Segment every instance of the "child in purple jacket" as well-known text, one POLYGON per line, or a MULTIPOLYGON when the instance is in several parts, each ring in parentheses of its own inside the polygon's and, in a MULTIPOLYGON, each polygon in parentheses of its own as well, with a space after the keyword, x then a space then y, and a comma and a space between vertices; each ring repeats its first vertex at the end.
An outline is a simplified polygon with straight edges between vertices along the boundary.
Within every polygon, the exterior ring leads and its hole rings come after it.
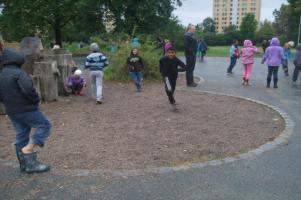
POLYGON ((71 93, 75 95, 76 96, 81 96, 83 95, 82 90, 86 85, 85 79, 82 76, 82 71, 78 69, 74 72, 74 74, 68 77, 68 81, 67 84, 69 89, 71 89, 71 93))
POLYGON ((277 86, 278 80, 278 71, 279 67, 283 62, 284 58, 283 51, 282 47, 280 46, 280 42, 278 38, 274 37, 275 38, 272 38, 270 45, 266 50, 266 51, 262 60, 262 64, 267 63, 268 67, 267 83, 266 87, 269 88, 270 88, 270 84, 273 76, 274 85, 274 88, 278 88, 278 84, 277 86))
POLYGON ((249 81, 251 74, 253 66, 254 61, 254 57, 255 53, 259 53, 259 51, 255 46, 254 48, 253 44, 251 40, 245 40, 244 42, 244 46, 242 49, 242 61, 244 73, 243 74, 243 78, 242 84, 247 86, 249 85, 249 81))

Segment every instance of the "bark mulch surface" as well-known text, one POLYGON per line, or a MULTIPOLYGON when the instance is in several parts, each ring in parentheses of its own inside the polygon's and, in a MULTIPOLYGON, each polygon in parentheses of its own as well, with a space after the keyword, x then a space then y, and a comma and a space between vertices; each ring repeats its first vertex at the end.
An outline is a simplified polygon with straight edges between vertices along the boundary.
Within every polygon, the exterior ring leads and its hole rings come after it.
MULTIPOLYGON (((259 146, 277 137, 284 130, 284 121, 277 113, 269 108, 244 100, 236 98, 181 90, 176 91, 175 96, 179 110, 175 113, 169 110, 169 104, 162 84, 157 83, 145 84, 141 93, 136 93, 133 84, 125 84, 105 81, 104 86, 104 104, 96 105, 94 100, 90 97, 88 87, 85 91, 85 96, 81 97, 70 96, 62 98, 58 102, 45 103, 41 105, 41 109, 53 123, 53 131, 44 148, 39 155, 42 161, 50 164, 56 168, 73 169, 135 169, 149 167, 172 166, 189 162, 199 162, 212 159, 216 159, 241 153, 259 146)), ((16 160, 12 144, 15 134, 7 116, 0 116, 0 157, 9 160, 16 160)), ((180 80, 178 85, 183 87, 184 81, 180 80)))

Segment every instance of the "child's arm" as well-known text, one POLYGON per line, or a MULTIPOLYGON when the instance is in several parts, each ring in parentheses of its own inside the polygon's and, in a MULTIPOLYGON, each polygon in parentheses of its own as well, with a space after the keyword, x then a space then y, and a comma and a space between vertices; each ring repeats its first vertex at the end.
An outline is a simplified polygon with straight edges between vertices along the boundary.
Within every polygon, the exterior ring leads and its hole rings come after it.
POLYGON ((259 52, 260 54, 260 50, 258 48, 254 47, 254 52, 258 54, 259 52))
POLYGON ((264 64, 268 56, 269 51, 267 49, 265 53, 266 54, 264 54, 262 59, 261 64, 264 64))
POLYGON ((127 60, 128 67, 129 71, 134 69, 134 67, 130 61, 130 56, 127 60))
POLYGON ((180 69, 184 69, 179 71, 186 71, 187 70, 187 66, 179 59, 176 57, 177 62, 177 66, 180 66, 182 68, 180 69))

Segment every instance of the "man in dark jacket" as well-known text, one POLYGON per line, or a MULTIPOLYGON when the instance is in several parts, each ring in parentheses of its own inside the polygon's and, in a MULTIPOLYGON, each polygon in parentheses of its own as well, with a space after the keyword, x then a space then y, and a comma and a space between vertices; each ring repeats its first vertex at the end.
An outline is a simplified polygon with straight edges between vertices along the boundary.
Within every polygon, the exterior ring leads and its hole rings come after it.
POLYGON ((166 93, 169 99, 170 103, 172 107, 171 108, 172 111, 177 111, 177 109, 175 103, 176 103, 173 95, 176 87, 176 83, 178 75, 178 71, 185 71, 186 67, 184 63, 176 57, 176 53, 175 51, 172 47, 167 50, 166 55, 160 59, 160 72, 162 76, 165 86, 166 93), (180 69, 177 67, 181 67, 180 69))
POLYGON ((196 87, 197 85, 194 81, 194 79, 193 74, 196 62, 197 44, 197 40, 195 39, 195 35, 196 27, 193 25, 189 25, 187 32, 184 35, 185 54, 187 67, 186 76, 187 87, 196 87))
POLYGON ((3 42, 0 38, 1 48, 1 60, 3 67, 3 69, 0 75, 0 102, 3 102, 6 112, 10 119, 16 131, 16 143, 15 141, 16 152, 20 165, 21 172, 33 173, 36 172, 42 172, 49 171, 50 167, 37 161, 37 154, 34 150, 34 147, 38 146, 42 147, 51 130, 51 125, 47 118, 39 111, 39 97, 33 85, 33 83, 29 75, 23 70, 21 68, 25 61, 23 55, 11 49, 7 49, 3 48, 3 42), (31 127, 36 129, 35 133, 31 136, 30 135, 31 127))

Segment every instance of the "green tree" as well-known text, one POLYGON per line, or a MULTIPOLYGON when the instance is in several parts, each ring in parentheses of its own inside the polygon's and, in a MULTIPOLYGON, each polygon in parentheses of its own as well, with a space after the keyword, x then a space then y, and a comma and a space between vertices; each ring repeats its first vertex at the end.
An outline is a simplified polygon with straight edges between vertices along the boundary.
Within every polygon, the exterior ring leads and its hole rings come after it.
POLYGON ((210 17, 208 17, 204 19, 202 23, 203 32, 206 33, 215 33, 215 21, 210 17))
POLYGON ((243 39, 247 39, 254 40, 255 38, 255 34, 257 27, 257 22, 255 18, 255 15, 251 13, 248 13, 242 20, 242 22, 240 26, 240 32, 243 39))
POLYGON ((273 23, 267 20, 264 21, 264 22, 260 24, 260 28, 259 29, 256 33, 256 41, 258 42, 262 42, 264 40, 268 40, 275 36, 276 35, 276 31, 273 25, 273 23))
POLYGON ((62 29, 67 25, 84 19, 89 20, 84 22, 97 29, 100 27, 97 25, 102 17, 101 12, 101 5, 102 1, 93 0, 89 1, 83 0, 66 0, 62 1, 58 0, 41 0, 37 1, 15 0, 3 0, 4 6, 3 14, 0 19, 1 29, 6 32, 11 33, 18 39, 27 35, 32 35, 38 31, 43 34, 52 32, 54 36, 56 43, 60 45, 62 44, 62 29))

